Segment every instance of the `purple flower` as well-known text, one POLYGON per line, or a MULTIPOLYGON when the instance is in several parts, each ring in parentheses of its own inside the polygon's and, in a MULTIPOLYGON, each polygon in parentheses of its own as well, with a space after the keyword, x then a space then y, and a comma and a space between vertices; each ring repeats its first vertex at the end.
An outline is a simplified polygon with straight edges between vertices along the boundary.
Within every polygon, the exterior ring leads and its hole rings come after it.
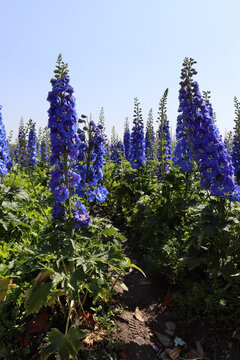
POLYGON ((67 185, 60 185, 56 187, 55 188, 52 192, 55 197, 56 202, 63 203, 68 199, 69 195, 69 191, 66 186, 67 185))
POLYGON ((37 165, 37 138, 36 134, 35 125, 34 123, 30 122, 30 129, 28 139, 27 149, 28 165, 33 167, 37 165))
POLYGON ((100 204, 104 202, 108 194, 108 192, 105 186, 103 185, 99 185, 98 187, 94 189, 93 193, 97 202, 99 203, 97 204, 100 204))
POLYGON ((64 76, 64 77, 55 81, 53 85, 53 90, 57 91, 58 92, 64 92, 68 89, 69 83, 69 78, 66 76, 64 76))
POLYGON ((146 160, 145 155, 145 147, 144 132, 144 128, 142 116, 142 111, 139 105, 140 105, 137 98, 135 98, 134 101, 134 114, 133 125, 131 134, 130 151, 129 160, 133 169, 138 169, 144 165, 145 165, 146 160))
MULTIPOLYGON (((175 149, 174 163, 180 166, 184 169, 183 165, 185 160, 190 163, 195 160, 201 175, 201 186, 208 188, 213 195, 223 197, 227 197, 232 200, 238 198, 238 189, 235 181, 233 168, 231 158, 228 154, 225 146, 213 118, 213 110, 208 98, 203 100, 197 82, 192 80, 192 74, 196 74, 196 70, 192 71, 192 66, 195 62, 186 58, 183 63, 184 69, 181 77, 183 81, 180 82, 181 88, 179 94, 179 98, 180 104, 179 108, 180 114, 178 118, 177 131, 177 145, 175 149)), ((188 168, 191 170, 191 166, 188 168)))
POLYGON ((76 209, 73 209, 72 207, 71 211, 74 217, 74 221, 76 225, 77 229, 79 227, 86 227, 89 225, 90 221, 90 217, 85 207, 81 202, 82 201, 78 201, 73 204, 75 205, 76 209))

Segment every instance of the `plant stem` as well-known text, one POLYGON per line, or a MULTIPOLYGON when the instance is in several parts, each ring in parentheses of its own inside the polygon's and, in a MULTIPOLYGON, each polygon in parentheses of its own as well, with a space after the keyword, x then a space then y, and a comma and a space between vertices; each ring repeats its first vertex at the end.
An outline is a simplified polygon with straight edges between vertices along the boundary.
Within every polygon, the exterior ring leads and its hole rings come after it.
POLYGON ((68 316, 65 329, 65 336, 68 332, 68 330, 70 318, 73 305, 74 305, 74 300, 71 300, 70 303, 69 309, 68 316))

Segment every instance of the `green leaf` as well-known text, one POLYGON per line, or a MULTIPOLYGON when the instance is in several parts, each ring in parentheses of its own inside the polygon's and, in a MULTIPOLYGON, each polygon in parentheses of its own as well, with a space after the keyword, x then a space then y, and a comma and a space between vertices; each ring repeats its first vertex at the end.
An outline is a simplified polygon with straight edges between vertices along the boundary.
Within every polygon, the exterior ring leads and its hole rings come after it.
POLYGON ((8 231, 6 230, 8 230, 8 226, 9 224, 5 221, 1 219, 0 220, 0 224, 3 226, 4 230, 8 231))
POLYGON ((89 331, 87 330, 79 329, 75 327, 71 327, 69 330, 68 335, 69 338, 72 343, 77 350, 79 350, 80 349, 82 344, 81 343, 79 340, 81 340, 85 338, 88 335, 89 331))
POLYGON ((54 327, 48 334, 47 339, 49 343, 47 346, 42 348, 41 356, 41 360, 47 360, 51 354, 57 353, 61 360, 68 360, 71 356, 76 358, 78 351, 81 347, 82 344, 80 340, 86 337, 89 331, 75 328, 76 327, 70 327, 68 334, 64 334, 54 327))
POLYGON ((33 287, 30 292, 29 298, 27 299, 26 306, 27 314, 36 313, 40 310, 40 309, 46 302, 52 286, 52 283, 47 283, 43 282, 33 287))
POLYGON ((134 268, 142 273, 145 278, 146 276, 146 275, 143 271, 142 269, 135 265, 136 264, 131 263, 131 261, 128 257, 128 260, 126 264, 125 263, 125 268, 131 267, 134 268))
POLYGON ((85 273, 83 269, 81 268, 78 269, 72 273, 70 281, 71 285, 75 288, 77 288, 78 284, 77 284, 80 280, 80 282, 84 282, 85 280, 85 273))
POLYGON ((129 290, 127 286, 126 287, 125 283, 121 283, 120 286, 124 289, 122 290, 128 291, 129 290))
POLYGON ((192 270, 197 267, 201 264, 201 260, 198 257, 194 256, 190 256, 188 257, 184 257, 180 259, 179 260, 183 263, 187 264, 189 270, 192 270))
POLYGON ((112 228, 108 228, 106 229, 101 233, 106 236, 111 236, 117 234, 118 231, 116 229, 112 228))

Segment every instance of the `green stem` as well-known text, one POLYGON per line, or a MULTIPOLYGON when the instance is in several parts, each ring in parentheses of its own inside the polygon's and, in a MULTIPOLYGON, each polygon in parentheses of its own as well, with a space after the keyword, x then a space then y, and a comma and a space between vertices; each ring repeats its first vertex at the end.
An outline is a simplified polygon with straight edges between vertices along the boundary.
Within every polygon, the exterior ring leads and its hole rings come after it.
MULTIPOLYGON (((65 184, 69 192, 69 196, 67 200, 67 204, 69 216, 69 223, 68 221, 69 227, 69 234, 71 239, 73 240, 74 230, 71 224, 71 222, 70 220, 72 216, 71 210, 71 206, 70 183, 68 175, 68 156, 67 151, 68 150, 64 149, 63 154, 63 158, 64 162, 63 164, 64 170, 65 184)), ((69 260, 70 275, 74 270, 74 262, 73 260, 69 260)), ((74 249, 71 243, 70 242, 70 246, 69 259, 73 257, 74 251, 74 249)))
POLYGON ((68 209, 69 213, 69 220, 71 217, 71 208, 70 191, 70 185, 68 175, 68 160, 67 151, 68 150, 64 149, 63 154, 64 166, 64 170, 65 184, 69 192, 69 196, 67 200, 68 209))
POLYGON ((68 315, 65 329, 65 336, 68 332, 68 330, 70 318, 72 310, 72 308, 74 304, 74 300, 71 300, 70 303, 68 315))

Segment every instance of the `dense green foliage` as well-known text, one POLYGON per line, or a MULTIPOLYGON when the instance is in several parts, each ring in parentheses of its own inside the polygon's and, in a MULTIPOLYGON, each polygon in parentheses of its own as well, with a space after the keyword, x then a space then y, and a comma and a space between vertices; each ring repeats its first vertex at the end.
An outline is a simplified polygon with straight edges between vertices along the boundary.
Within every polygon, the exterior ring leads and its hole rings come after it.
POLYGON ((239 276, 240 272, 239 264, 240 246, 240 208, 238 203, 233 203, 226 199, 213 197, 208 191, 201 188, 199 175, 195 165, 192 172, 184 173, 174 167, 160 182, 154 174, 154 161, 148 169, 132 170, 127 162, 123 162, 120 167, 113 164, 106 164, 105 183, 110 190, 109 196, 105 205, 105 212, 127 235, 135 240, 135 246, 142 251, 144 257, 153 275, 173 289, 174 299, 183 317, 183 323, 192 324, 196 321, 214 324, 227 322, 232 332, 239 328, 239 302, 238 295, 240 288, 239 276))
MULTIPOLYGON (((44 359, 56 351, 59 337, 63 336, 67 346, 59 349, 60 359, 67 359, 66 354, 72 354, 79 349, 74 347, 74 340, 86 336, 86 331, 76 326, 83 313, 93 305, 98 308, 99 304, 107 304, 110 300, 113 292, 112 279, 119 274, 124 272, 127 267, 134 266, 122 253, 121 244, 126 239, 116 228, 112 226, 109 220, 93 215, 96 209, 92 208, 91 220, 91 226, 75 232, 73 238, 69 237, 69 232, 64 223, 57 222, 53 225, 51 221, 51 211, 53 199, 47 187, 48 171, 39 166, 33 171, 17 169, 3 180, 0 195, 1 207, 0 230, 1 234, 0 251, 0 332, 1 340, 0 357, 8 359, 13 354, 29 359, 33 353, 31 332, 28 331, 29 320, 48 310, 51 328, 57 327, 64 332, 67 311, 71 305, 68 300, 69 297, 75 299, 77 303, 75 320, 70 320, 71 326, 66 336, 56 329, 51 330, 47 338, 53 340, 52 345, 44 348, 44 359), (74 271, 70 273, 68 261, 69 248, 70 246, 75 263, 74 271), (72 351, 68 349, 68 341, 73 345, 72 351), (28 344, 24 347, 22 338, 28 344)), ((46 330, 41 332, 38 341, 38 347, 43 340, 46 330)))

